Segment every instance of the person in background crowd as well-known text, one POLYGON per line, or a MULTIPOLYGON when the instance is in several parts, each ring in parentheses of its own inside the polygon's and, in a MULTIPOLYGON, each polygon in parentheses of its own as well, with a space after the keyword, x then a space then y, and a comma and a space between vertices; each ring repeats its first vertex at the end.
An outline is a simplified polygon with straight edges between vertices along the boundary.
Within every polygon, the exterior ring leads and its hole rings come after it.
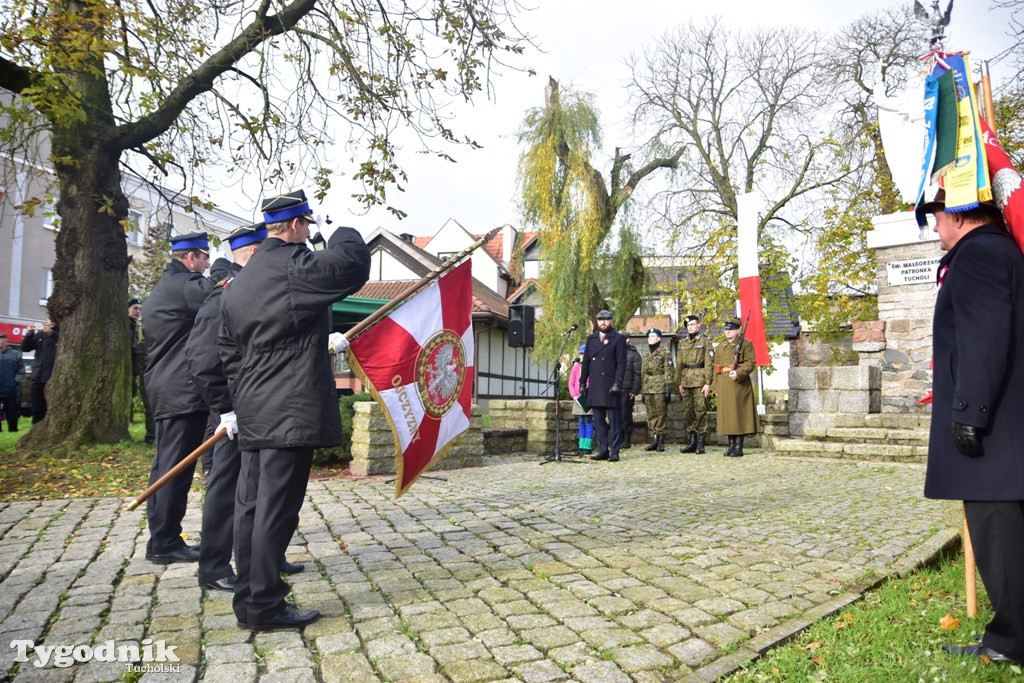
MULTIPOLYGON (((171 469, 202 443, 208 411, 186 366, 185 346, 196 315, 213 286, 203 275, 209 264, 208 234, 200 232, 171 238, 171 260, 145 303, 142 321, 146 347, 145 389, 150 400, 156 425, 156 448, 149 480, 150 485, 171 469)), ((199 551, 185 544, 181 536, 181 523, 186 510, 188 493, 194 473, 194 464, 147 499, 147 516, 150 535, 147 545, 146 559, 156 563, 197 562, 199 551)))
POLYGON ((577 455, 589 455, 593 448, 593 419, 592 412, 588 409, 584 409, 580 398, 584 393, 585 387, 581 387, 580 382, 583 355, 586 347, 582 344, 579 348, 579 355, 573 360, 568 380, 569 395, 573 398, 572 413, 577 417, 578 435, 578 444, 577 455))
POLYGON ((632 437, 634 430, 634 411, 635 399, 642 394, 642 358, 638 349, 627 341, 626 350, 626 368, 623 381, 622 406, 623 440, 622 449, 632 448, 632 437))
POLYGON ((675 382, 682 398, 682 403, 684 427, 689 435, 689 443, 680 449, 681 453, 705 453, 707 429, 707 408, 713 376, 714 360, 712 344, 706 335, 701 333, 701 320, 695 315, 689 315, 685 317, 686 334, 678 339, 675 382))
POLYGON ((661 345, 663 333, 659 328, 650 328, 647 333, 649 353, 643 360, 642 372, 643 376, 642 391, 647 412, 649 434, 651 443, 644 449, 647 451, 664 451, 665 436, 667 432, 667 407, 671 399, 673 383, 673 373, 671 355, 661 345))
POLYGON ((588 400, 594 419, 594 427, 598 450, 598 455, 590 456, 592 460, 618 461, 622 439, 621 422, 621 403, 622 383, 625 371, 626 343, 625 337, 616 331, 612 324, 612 313, 607 310, 600 310, 596 316, 597 329, 587 337, 581 372, 580 385, 588 388, 588 400))
POLYGON ((138 395, 141 399, 144 414, 145 432, 144 442, 148 444, 155 444, 155 425, 145 387, 144 378, 146 363, 146 349, 141 322, 142 306, 142 300, 136 296, 129 300, 128 311, 132 347, 131 352, 132 374, 132 403, 134 412, 135 399, 138 395))
POLYGON ((38 330, 34 323, 28 327, 21 345, 22 352, 36 352, 32 361, 31 388, 32 424, 37 423, 43 419, 47 412, 47 403, 45 393, 45 388, 52 374, 57 354, 58 335, 51 322, 47 320, 38 330))
POLYGON ((8 346, 8 338, 6 334, 0 333, 0 406, 10 432, 18 432, 19 409, 19 395, 21 382, 24 378, 24 369, 21 352, 8 346))

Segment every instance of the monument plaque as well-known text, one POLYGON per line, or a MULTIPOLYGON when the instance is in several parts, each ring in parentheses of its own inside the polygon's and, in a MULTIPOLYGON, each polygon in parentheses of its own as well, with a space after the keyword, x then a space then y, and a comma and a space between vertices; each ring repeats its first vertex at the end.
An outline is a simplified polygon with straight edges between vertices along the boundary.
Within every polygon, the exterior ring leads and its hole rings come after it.
POLYGON ((940 256, 900 261, 893 261, 886 263, 887 279, 887 285, 892 286, 934 283, 940 256))

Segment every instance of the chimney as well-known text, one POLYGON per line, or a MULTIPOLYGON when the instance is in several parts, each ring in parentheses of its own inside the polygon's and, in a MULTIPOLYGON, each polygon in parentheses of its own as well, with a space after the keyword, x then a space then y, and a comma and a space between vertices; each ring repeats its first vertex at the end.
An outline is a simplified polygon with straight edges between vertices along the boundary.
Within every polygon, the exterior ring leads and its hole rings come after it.
POLYGON ((409 233, 402 233, 398 236, 401 240, 411 244, 414 243, 414 236, 409 233))
POLYGON ((510 265, 513 253, 514 242, 516 235, 515 229, 509 224, 504 224, 502 231, 503 238, 502 251, 502 263, 506 268, 510 265))

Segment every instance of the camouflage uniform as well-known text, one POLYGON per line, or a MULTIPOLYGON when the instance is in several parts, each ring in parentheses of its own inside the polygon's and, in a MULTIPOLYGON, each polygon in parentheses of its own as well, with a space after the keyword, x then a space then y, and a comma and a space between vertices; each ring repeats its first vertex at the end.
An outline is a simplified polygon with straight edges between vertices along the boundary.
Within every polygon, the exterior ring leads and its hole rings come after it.
POLYGON ((707 399, 702 390, 704 386, 712 384, 714 359, 711 339, 698 332, 691 340, 690 335, 684 335, 679 339, 676 363, 675 385, 679 387, 682 398, 683 418, 686 431, 698 435, 705 435, 707 431, 707 399))
POLYGON ((666 417, 667 413, 665 395, 671 392, 673 375, 671 357, 668 351, 660 346, 644 358, 642 366, 642 391, 647 412, 649 433, 653 436, 667 434, 666 417))

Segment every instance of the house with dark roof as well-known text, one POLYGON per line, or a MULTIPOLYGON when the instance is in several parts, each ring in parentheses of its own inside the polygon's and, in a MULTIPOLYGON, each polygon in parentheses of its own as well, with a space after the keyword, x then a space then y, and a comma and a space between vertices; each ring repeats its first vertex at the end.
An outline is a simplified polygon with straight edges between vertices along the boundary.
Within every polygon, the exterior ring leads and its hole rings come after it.
MULTIPOLYGON (((553 370, 548 362, 533 358, 532 348, 510 348, 508 341, 509 302, 486 283, 500 283, 508 271, 491 252, 504 254, 504 242, 492 242, 477 250, 471 258, 473 270, 472 313, 475 352, 474 399, 486 413, 486 401, 495 398, 552 397, 554 389, 547 384, 553 370)), ((440 253, 431 253, 417 244, 429 245, 438 235, 426 242, 411 235, 396 235, 380 227, 365 239, 371 253, 370 279, 358 292, 333 306, 333 328, 344 332, 389 301, 407 292, 423 277, 443 263, 443 259, 461 251, 478 239, 465 231, 466 240, 452 227, 434 246, 440 253)), ((361 387, 341 356, 336 359, 336 380, 340 389, 358 391, 361 387)), ((463 230, 453 220, 446 223, 463 230)))

